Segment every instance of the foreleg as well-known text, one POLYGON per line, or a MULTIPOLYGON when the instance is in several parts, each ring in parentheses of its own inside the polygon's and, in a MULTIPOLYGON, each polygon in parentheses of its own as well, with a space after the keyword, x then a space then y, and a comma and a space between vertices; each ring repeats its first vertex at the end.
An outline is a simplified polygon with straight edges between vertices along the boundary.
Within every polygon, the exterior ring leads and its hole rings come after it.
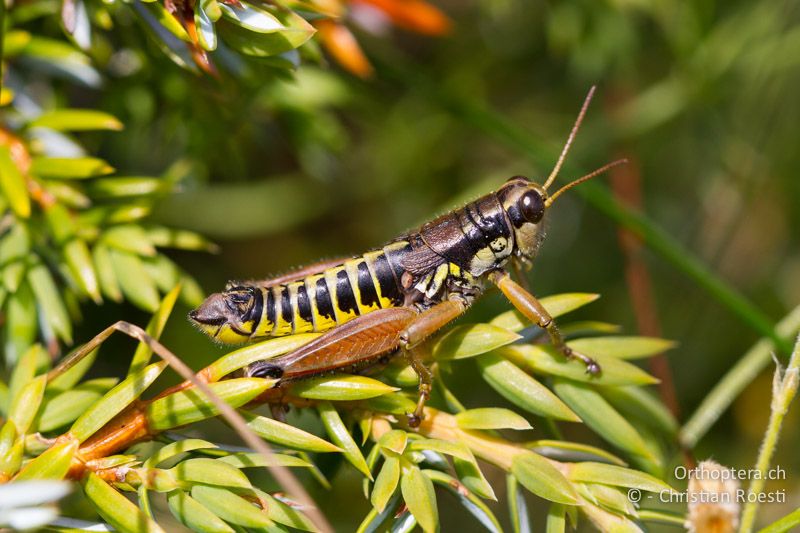
POLYGON ((595 360, 570 348, 565 341, 553 318, 536 298, 519 284, 512 280, 507 272, 499 271, 491 274, 489 278, 495 284, 518 311, 535 324, 546 330, 554 347, 566 357, 580 360, 585 364, 587 373, 595 375, 601 373, 601 367, 595 360))

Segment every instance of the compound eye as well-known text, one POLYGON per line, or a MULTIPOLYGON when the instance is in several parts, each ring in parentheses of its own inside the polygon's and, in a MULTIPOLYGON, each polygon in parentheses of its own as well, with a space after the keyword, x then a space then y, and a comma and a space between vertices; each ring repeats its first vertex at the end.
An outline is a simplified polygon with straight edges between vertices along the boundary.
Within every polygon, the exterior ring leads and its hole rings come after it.
POLYGON ((543 217, 545 209, 544 201, 541 195, 534 191, 527 191, 520 199, 519 204, 521 213, 526 220, 531 223, 538 223, 543 217))

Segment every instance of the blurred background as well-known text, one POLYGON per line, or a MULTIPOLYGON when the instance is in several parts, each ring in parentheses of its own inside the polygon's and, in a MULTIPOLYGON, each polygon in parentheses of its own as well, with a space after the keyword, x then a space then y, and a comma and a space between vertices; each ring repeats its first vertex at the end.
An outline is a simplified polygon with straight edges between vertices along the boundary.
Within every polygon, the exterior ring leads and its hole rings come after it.
MULTIPOLYGON (((264 278, 316 260, 366 251, 520 173, 539 180, 549 173, 591 85, 598 91, 558 182, 562 184, 615 158, 629 157, 630 165, 603 180, 614 194, 632 200, 651 220, 776 323, 800 302, 800 136, 800 8, 792 1, 728 1, 668 2, 641 0, 518 2, 507 0, 435 1, 451 22, 429 31, 415 24, 399 24, 371 2, 348 3, 346 21, 374 69, 343 69, 326 50, 313 48, 295 74, 260 59, 209 76, 178 67, 133 20, 120 18, 95 57, 104 76, 102 90, 82 84, 28 85, 39 100, 100 109, 115 115, 126 127, 120 132, 82 135, 86 148, 113 164, 121 175, 170 175, 179 185, 157 202, 150 221, 196 231, 219 244, 219 253, 169 252, 170 258, 197 279, 206 293, 222 290, 227 280, 264 278), (498 132, 507 126, 525 134, 535 158, 498 132)), ((715 384, 761 335, 661 256, 622 239, 618 224, 571 191, 550 211, 548 237, 529 277, 537 296, 582 290, 603 295, 578 317, 620 324, 623 332, 659 334, 679 343, 667 356, 680 420, 686 419, 715 384)), ((752 467, 768 416, 772 367, 753 381, 696 447, 693 455, 738 468, 752 467)), ((761 518, 766 524, 800 505, 800 409, 790 411, 774 463, 786 469, 787 504, 762 506, 761 518)), ((225 352, 187 324, 185 304, 172 318, 163 341, 196 368, 225 352)), ((316 493, 335 523, 356 526, 368 505, 350 497, 359 480, 341 469, 330 493, 316 493)), ((127 304, 88 305, 74 338, 82 342, 115 320, 125 318, 144 325, 149 315, 127 304)), ((469 365, 463 365, 449 383, 468 405, 498 404, 469 365)), ((509 308, 494 292, 482 300, 462 321, 476 322, 509 308)), ((120 340, 107 351, 100 373, 113 372, 115 346, 121 346, 119 368, 127 366, 127 344, 120 340)), ((479 530, 467 517, 449 516, 446 505, 439 506, 448 528, 465 519, 464 531, 479 530)), ((37 31, 58 35, 57 22, 34 20, 37 31)), ((593 439, 578 427, 566 437, 593 439)))

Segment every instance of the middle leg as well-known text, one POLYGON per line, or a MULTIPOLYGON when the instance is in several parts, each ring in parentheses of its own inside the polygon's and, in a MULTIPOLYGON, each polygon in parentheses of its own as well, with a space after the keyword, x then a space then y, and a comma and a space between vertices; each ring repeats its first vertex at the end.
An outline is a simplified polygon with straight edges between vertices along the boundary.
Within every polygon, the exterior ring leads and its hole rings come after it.
POLYGON ((419 377, 419 395, 417 404, 413 413, 408 415, 408 422, 410 427, 418 427, 422 419, 425 404, 429 397, 432 389, 433 374, 424 362, 425 355, 423 342, 430 336, 452 321, 459 317, 466 309, 466 305, 460 298, 455 298, 440 303, 421 313, 406 329, 400 336, 400 345, 408 362, 419 377))

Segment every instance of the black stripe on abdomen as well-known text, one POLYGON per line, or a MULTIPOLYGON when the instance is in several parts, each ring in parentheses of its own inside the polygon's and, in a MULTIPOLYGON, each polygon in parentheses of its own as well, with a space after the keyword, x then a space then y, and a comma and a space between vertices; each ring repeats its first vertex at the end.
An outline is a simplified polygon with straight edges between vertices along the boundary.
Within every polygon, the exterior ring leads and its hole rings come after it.
POLYGON ((244 320, 245 321, 253 321, 253 332, 256 329, 261 318, 263 312, 264 298, 262 289, 255 288, 257 289, 253 289, 254 303, 244 320))
POLYGON ((366 260, 365 260, 358 263, 357 267, 358 279, 358 285, 360 296, 360 302, 363 307, 367 308, 376 307, 381 308, 380 299, 375 288, 375 284, 367 264, 366 260))
POLYGON ((297 289, 297 302, 299 317, 306 322, 313 324, 313 317, 310 300, 304 283, 300 283, 297 289))
POLYGON ((318 312, 323 316, 335 322, 336 318, 330 293, 327 283, 324 277, 317 280, 315 298, 317 305, 318 312))
POLYGON ((293 324, 294 319, 293 312, 290 295, 289 287, 286 285, 281 287, 281 317, 283 321, 289 324, 293 324))
POLYGON ((338 309, 344 313, 345 315, 353 313, 359 315, 359 310, 356 301, 353 289, 346 271, 345 268, 341 268, 336 275, 336 301, 338 309))
POLYGON ((404 302, 404 298, 400 289, 399 279, 395 274, 385 254, 381 252, 370 265, 374 272, 375 278, 378 281, 381 297, 390 300, 394 306, 400 306, 404 302))
POLYGON ((272 325, 271 329, 274 329, 276 322, 276 300, 273 293, 273 290, 269 289, 265 289, 266 294, 267 296, 265 304, 266 306, 266 318, 268 323, 272 325))

